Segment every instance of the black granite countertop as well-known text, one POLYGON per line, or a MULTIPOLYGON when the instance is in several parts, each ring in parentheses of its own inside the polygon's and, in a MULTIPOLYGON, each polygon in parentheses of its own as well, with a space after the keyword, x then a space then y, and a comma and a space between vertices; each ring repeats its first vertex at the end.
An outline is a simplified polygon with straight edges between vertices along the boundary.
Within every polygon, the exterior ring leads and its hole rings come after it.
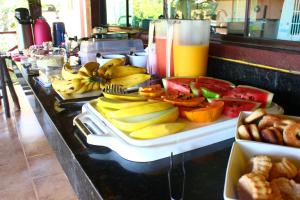
MULTIPOLYGON (((125 160, 117 154, 106 147, 92 146, 87 144, 79 131, 72 123, 73 119, 81 110, 66 111, 59 113, 54 110, 55 92, 51 89, 46 89, 39 85, 32 76, 28 76, 23 72, 19 79, 28 84, 32 90, 35 97, 35 102, 30 102, 37 117, 46 135, 66 173, 73 187, 80 199, 117 199, 140 200, 145 199, 158 200, 170 199, 170 192, 168 178, 168 172, 170 165, 170 158, 167 158, 152 162, 138 163, 125 160)), ((206 200, 223 199, 223 192, 225 177, 225 173, 232 143, 235 139, 231 139, 216 144, 184 153, 173 157, 173 168, 171 176, 172 196, 178 199, 182 196, 182 189, 184 185, 184 199, 193 200, 206 200), (183 184, 183 175, 182 168, 183 164, 185 169, 185 183, 183 184)))

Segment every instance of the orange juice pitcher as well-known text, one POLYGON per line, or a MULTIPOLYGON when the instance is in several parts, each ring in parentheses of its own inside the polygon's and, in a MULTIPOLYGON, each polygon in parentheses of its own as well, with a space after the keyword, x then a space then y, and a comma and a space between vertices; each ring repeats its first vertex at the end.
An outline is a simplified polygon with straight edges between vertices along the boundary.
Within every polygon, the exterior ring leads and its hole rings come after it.
POLYGON ((180 77, 193 76, 193 77, 206 75, 207 67, 209 46, 210 30, 210 20, 176 20, 174 23, 173 46, 174 75, 180 77))

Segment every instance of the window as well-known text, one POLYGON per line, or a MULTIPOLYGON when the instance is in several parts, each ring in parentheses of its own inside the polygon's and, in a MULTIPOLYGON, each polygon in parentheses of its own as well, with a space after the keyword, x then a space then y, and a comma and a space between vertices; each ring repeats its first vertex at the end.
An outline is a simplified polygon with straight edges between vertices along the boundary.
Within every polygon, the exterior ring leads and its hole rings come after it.
POLYGON ((148 29, 149 23, 151 20, 160 18, 158 17, 163 14, 163 0, 112 0, 106 1, 107 23, 109 25, 126 26, 135 28, 139 28, 148 29))
MULTIPOLYGON (((229 36, 223 38, 237 38, 252 39, 264 41, 272 41, 274 42, 282 40, 289 41, 300 41, 300 0, 214 0, 208 1, 217 3, 213 14, 211 15, 212 27, 213 32, 219 34, 229 36)), ((152 19, 156 19, 163 14, 163 0, 112 0, 106 1, 106 5, 108 19, 107 21, 109 25, 136 27, 147 29, 147 23, 152 19)), ((206 0, 170 0, 168 6, 168 13, 171 18, 185 18, 184 16, 192 17, 196 18, 201 16, 201 4, 206 0), (190 12, 190 14, 185 14, 190 12)))
POLYGON ((216 33, 232 35, 242 35, 251 38, 273 40, 277 40, 300 41, 300 0, 232 0, 234 1, 226 0, 217 0, 218 4, 216 13, 217 15, 215 24, 215 31, 216 33))
POLYGON ((79 1, 75 0, 42 0, 42 14, 45 18, 52 29, 53 22, 64 22, 65 26, 65 29, 69 36, 73 37, 74 36, 81 36, 81 30, 80 5, 79 1))
POLYGON ((7 51, 17 45, 17 35, 13 32, 16 30, 16 26, 17 22, 14 16, 15 16, 15 12, 14 10, 19 7, 23 7, 28 8, 28 4, 27 0, 16 0, 12 1, 0 0, 1 7, 0 8, 0 50, 3 51, 7 51))

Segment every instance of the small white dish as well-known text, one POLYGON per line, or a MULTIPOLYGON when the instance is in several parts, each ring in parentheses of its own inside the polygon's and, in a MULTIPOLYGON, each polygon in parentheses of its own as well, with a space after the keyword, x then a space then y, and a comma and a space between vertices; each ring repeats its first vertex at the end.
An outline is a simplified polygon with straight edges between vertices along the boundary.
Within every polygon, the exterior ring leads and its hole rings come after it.
POLYGON ((129 59, 129 63, 134 66, 139 67, 146 68, 147 64, 148 54, 145 52, 137 52, 133 55, 128 55, 129 59))

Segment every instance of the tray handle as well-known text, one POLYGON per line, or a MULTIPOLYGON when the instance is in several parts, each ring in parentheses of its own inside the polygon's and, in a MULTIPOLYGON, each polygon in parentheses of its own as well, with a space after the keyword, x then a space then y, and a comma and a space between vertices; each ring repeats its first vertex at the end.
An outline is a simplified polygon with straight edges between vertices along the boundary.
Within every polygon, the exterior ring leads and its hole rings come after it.
POLYGON ((73 121, 73 125, 76 125, 82 133, 86 138, 88 143, 93 145, 104 146, 114 149, 120 143, 116 137, 112 135, 111 134, 107 127, 102 123, 98 121, 96 122, 95 122, 88 112, 83 112, 75 117, 73 121), (93 132, 84 124, 87 120, 87 119, 93 122, 93 127, 92 125, 93 132), (96 134, 92 133, 94 132, 98 133, 96 134))

